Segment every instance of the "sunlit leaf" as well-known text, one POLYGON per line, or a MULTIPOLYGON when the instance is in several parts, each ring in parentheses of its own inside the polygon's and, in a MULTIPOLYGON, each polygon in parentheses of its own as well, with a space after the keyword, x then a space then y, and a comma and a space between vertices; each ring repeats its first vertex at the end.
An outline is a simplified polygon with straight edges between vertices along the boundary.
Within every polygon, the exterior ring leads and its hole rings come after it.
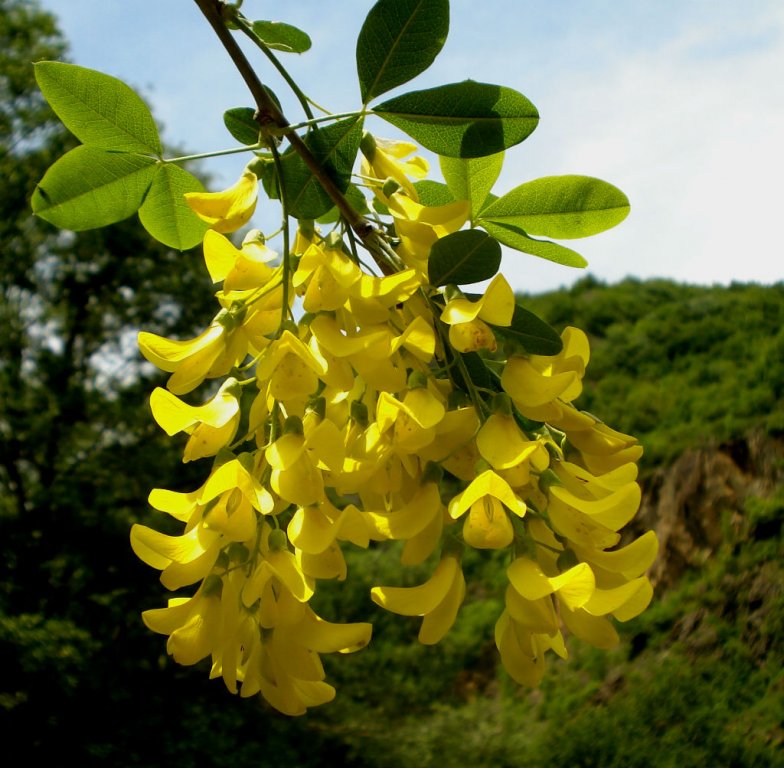
MULTIPOLYGON (((304 140, 314 157, 336 185, 341 192, 345 192, 349 183, 354 162, 358 151, 362 133, 362 117, 352 117, 334 123, 326 127, 312 129, 304 140)), ((314 219, 326 214, 335 204, 299 155, 292 151, 282 157, 283 173, 283 185, 290 214, 296 218, 314 219)))
POLYGON ((150 235, 167 246, 181 250, 187 250, 201 242, 209 226, 196 215, 185 202, 184 196, 185 192, 203 192, 204 188, 201 182, 189 172, 169 163, 160 163, 139 212, 141 222, 150 235))
POLYGON ((157 161, 153 158, 124 153, 112 152, 90 146, 82 145, 70 151, 51 166, 37 186, 32 198, 33 212, 58 227, 77 231, 105 226, 126 218, 138 210, 156 173, 157 161))
POLYGON ((35 64, 35 76, 43 95, 65 126, 81 141, 94 147, 129 152, 138 152, 160 156, 162 149, 156 125, 150 111, 144 102, 131 88, 121 81, 104 73, 67 63, 46 61, 35 64))
POLYGON ((503 163, 503 152, 493 155, 469 159, 465 158, 440 157, 440 165, 446 183, 455 199, 465 199, 471 202, 472 217, 475 217, 486 201, 490 192, 498 177, 503 163))
POLYGON ((456 199, 445 184, 433 180, 425 179, 414 183, 414 187, 419 198, 419 202, 423 205, 430 207, 435 207, 455 202, 456 199))
POLYGON ((402 130, 426 148, 442 156, 470 158, 492 155, 521 142, 535 129, 539 118, 536 108, 525 96, 507 87, 468 81, 407 93, 384 102, 372 109, 374 113, 402 130))
MULTIPOLYGON (((258 144, 260 127, 255 118, 256 110, 250 107, 237 107, 225 111, 223 116, 224 124, 234 138, 242 144, 253 145, 258 144)), ((281 104, 276 94, 268 86, 262 86, 277 107, 281 110, 281 104)))
MULTIPOLYGON (((363 215, 369 213, 369 208, 365 196, 361 190, 353 184, 350 183, 345 193, 346 201, 359 213, 363 215)), ((316 220, 320 223, 325 224, 333 223, 337 221, 339 217, 339 212, 336 206, 335 206, 316 220)))
POLYGON ((519 251, 567 266, 578 268, 584 268, 588 263, 579 253, 559 244, 550 241, 531 238, 521 229, 510 225, 487 221, 482 218, 477 221, 477 225, 482 227, 502 244, 519 251))
POLYGON ((448 284, 469 284, 491 278, 497 273, 501 259, 501 248, 497 241, 485 233, 478 230, 466 230, 449 234, 437 240, 432 246, 428 262, 428 276, 430 284, 434 286, 442 286, 448 284))
POLYGON ((312 44, 309 36, 299 28, 285 23, 261 20, 252 22, 253 32, 270 48, 286 52, 302 53, 310 49, 312 44))
POLYGON ((625 194, 611 184, 591 177, 572 175, 544 177, 522 184, 496 200, 481 211, 481 218, 485 221, 512 226, 523 230, 528 234, 567 239, 585 237, 602 232, 620 223, 629 214, 629 201, 625 194))
POLYGON ((359 33, 356 53, 357 65, 362 101, 366 104, 374 98, 410 80, 428 68, 444 45, 449 29, 449 0, 380 0, 371 9, 359 33))
POLYGON ((260 127, 254 118, 256 111, 252 108, 238 107, 225 111, 223 117, 224 123, 230 134, 238 141, 243 144, 250 145, 258 144, 260 127))

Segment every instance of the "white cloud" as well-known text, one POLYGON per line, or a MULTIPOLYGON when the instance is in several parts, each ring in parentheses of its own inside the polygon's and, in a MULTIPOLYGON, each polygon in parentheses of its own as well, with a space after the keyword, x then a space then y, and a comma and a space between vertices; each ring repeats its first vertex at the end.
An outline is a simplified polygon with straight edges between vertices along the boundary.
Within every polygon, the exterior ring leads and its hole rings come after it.
MULTIPOLYGON (((534 177, 562 173, 580 173, 604 178, 622 188, 632 200, 632 215, 619 227, 596 237, 570 243, 590 261, 589 270, 604 280, 659 275, 692 282, 755 280, 770 282, 784 278, 784 255, 776 237, 784 175, 784 91, 777 82, 784 71, 784 7, 779 0, 747 0, 742 4, 703 0, 682 3, 640 0, 620 3, 615 0, 486 0, 453 0, 450 39, 432 68, 412 84, 414 88, 471 78, 510 85, 531 97, 543 116, 539 129, 520 147, 510 150, 499 189, 508 189, 534 177)), ((166 128, 166 137, 200 152, 230 145, 220 117, 224 109, 248 102, 244 86, 192 3, 158 4, 154 19, 138 4, 97 2, 93 0, 45 0, 45 5, 60 14, 77 63, 104 69, 143 89, 166 128)), ((328 6, 304 0, 294 8, 281 11, 282 17, 311 31, 315 48, 305 56, 286 59, 313 96, 337 110, 352 107, 355 97, 353 40, 371 0, 342 0, 328 6)), ((583 273, 513 252, 506 255, 503 268, 517 288, 539 291, 571 282, 583 273)), ((204 164, 228 183, 244 160, 236 158, 204 164)), ((263 4, 248 0, 243 10, 253 15, 263 4)), ((371 128, 385 131, 376 120, 371 128)))
MULTIPOLYGON (((505 180, 517 179, 512 184, 537 175, 575 172, 598 176, 620 186, 632 200, 632 214, 618 229, 573 245, 589 259, 589 269, 603 279, 616 280, 626 275, 671 277, 678 280, 703 283, 752 280, 770 282, 784 278, 784 255, 776 237, 782 202, 781 181, 784 177, 784 93, 778 85, 778 75, 784 71, 784 10, 778 4, 765 13, 726 25, 726 18, 711 19, 638 54, 608 55, 602 72, 583 76, 559 77, 539 111, 558 125, 543 124, 531 140, 534 156, 511 152, 505 180)), ((548 288, 569 280, 564 271, 509 269, 509 257, 505 266, 517 285, 531 289, 548 288)))

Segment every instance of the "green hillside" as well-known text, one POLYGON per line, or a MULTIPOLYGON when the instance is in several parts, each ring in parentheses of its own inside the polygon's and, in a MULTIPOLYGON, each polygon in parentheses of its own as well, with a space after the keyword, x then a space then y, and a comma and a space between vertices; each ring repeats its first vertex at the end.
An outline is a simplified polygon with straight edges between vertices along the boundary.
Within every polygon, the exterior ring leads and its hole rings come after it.
POLYGON ((647 448, 643 464, 647 468, 674 459, 686 448, 724 440, 759 426, 770 432, 784 431, 784 285, 734 284, 726 288, 685 285, 663 280, 640 281, 629 279, 609 287, 588 276, 573 287, 528 298, 528 306, 559 329, 572 323, 589 333, 593 352, 580 405, 615 427, 638 436, 647 448))

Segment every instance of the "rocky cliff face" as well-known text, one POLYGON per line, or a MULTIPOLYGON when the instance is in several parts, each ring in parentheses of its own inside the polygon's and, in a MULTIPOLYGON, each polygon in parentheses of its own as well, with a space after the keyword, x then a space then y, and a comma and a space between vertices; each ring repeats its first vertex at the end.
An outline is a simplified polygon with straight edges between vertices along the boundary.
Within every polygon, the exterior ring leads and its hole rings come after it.
POLYGON ((689 450, 668 468, 656 470, 643 484, 643 503, 636 522, 642 530, 654 529, 660 541, 660 553, 650 572, 651 580, 658 589, 666 588, 676 583, 687 568, 701 565, 716 551, 723 539, 726 525, 741 527, 743 523, 743 508, 745 499, 750 496, 768 496, 784 479, 784 440, 756 433, 716 447, 689 450))

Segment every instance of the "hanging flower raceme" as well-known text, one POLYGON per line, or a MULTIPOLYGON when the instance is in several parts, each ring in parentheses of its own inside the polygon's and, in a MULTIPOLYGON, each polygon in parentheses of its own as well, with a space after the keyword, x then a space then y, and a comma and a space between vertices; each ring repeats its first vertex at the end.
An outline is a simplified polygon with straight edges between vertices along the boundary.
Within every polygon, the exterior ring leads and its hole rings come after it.
POLYGON ((639 614, 653 594, 646 575, 658 547, 652 532, 622 543, 621 535, 641 504, 636 465, 642 450, 634 438, 616 431, 576 406, 590 356, 588 337, 571 326, 559 335, 520 306, 508 281, 491 268, 484 235, 461 239, 466 222, 480 211, 476 200, 460 197, 471 185, 453 184, 430 200, 432 187, 417 186, 428 170, 413 144, 364 136, 360 179, 372 190, 386 246, 364 254, 341 222, 327 236, 303 218, 292 241, 273 251, 256 229, 237 247, 225 235, 250 221, 259 184, 248 170, 230 190, 188 196, 188 205, 212 225, 203 240, 205 262, 220 308, 213 322, 193 339, 177 341, 142 332, 138 343, 146 359, 171 374, 166 388, 155 388, 150 401, 153 417, 170 436, 186 433, 183 461, 208 460, 205 484, 191 493, 153 490, 149 504, 185 525, 177 536, 138 523, 131 531, 131 547, 171 591, 196 585, 192 595, 171 597, 168 606, 143 613, 150 629, 168 636, 167 650, 182 665, 210 660, 212 676, 243 697, 259 694, 281 712, 295 716, 333 699, 336 691, 326 680, 319 654, 356 652, 371 640, 369 623, 335 624, 318 616, 309 605, 321 581, 352 578, 344 551, 401 542, 400 567, 419 566, 430 574, 414 586, 402 574, 397 583, 371 588, 370 599, 392 613, 421 619, 419 641, 437 644, 456 622, 474 572, 462 554, 468 549, 507 551, 507 584, 494 635, 501 663, 520 685, 537 685, 545 671, 548 652, 567 658, 569 634, 603 649, 618 643, 617 625, 639 614), (197 406, 180 398, 201 386, 210 387, 197 406), (461 284, 487 279, 483 293, 472 293, 461 284), (228 377, 217 390, 211 380, 228 377))
MULTIPOLYGON (((503 667, 522 685, 539 683, 549 651, 566 658, 571 636, 605 649, 619 641, 618 627, 644 610, 653 594, 646 572, 658 552, 654 533, 628 534, 642 498, 636 475, 642 445, 579 407, 590 356, 589 336, 575 326, 555 330, 529 310, 500 272, 503 246, 567 265, 585 265, 581 256, 557 242, 596 234, 621 222, 630 208, 623 192, 597 178, 562 174, 520 184, 506 194, 493 192, 506 152, 525 139, 539 122, 535 106, 512 88, 471 81, 384 97, 425 69, 444 44, 448 2, 427 3, 427 24, 421 23, 422 3, 376 0, 355 46, 361 105, 353 112, 312 114, 310 104, 278 59, 273 60, 305 111, 305 122, 289 121, 244 57, 239 65, 257 100, 256 109, 232 109, 223 117, 237 147, 167 160, 153 118, 140 99, 113 78, 65 63, 39 62, 35 72, 44 97, 82 143, 46 172, 32 198, 34 212, 62 229, 78 231, 113 223, 137 211, 145 229, 186 263, 201 243, 206 271, 204 284, 217 300, 212 317, 175 340, 143 330, 137 337, 142 356, 169 376, 150 396, 152 418, 183 450, 182 459, 205 479, 191 492, 153 489, 149 505, 183 527, 175 534, 138 521, 130 530, 131 548, 173 594, 166 605, 142 614, 149 629, 167 636, 166 649, 178 664, 209 663, 210 675, 243 697, 259 694, 280 712, 295 716, 333 699, 320 654, 354 652, 369 643, 372 628, 364 622, 339 624, 317 615, 310 604, 323 581, 348 581, 353 558, 393 556, 399 570, 367 597, 393 613, 420 619, 419 641, 436 644, 449 632, 467 595, 476 600, 477 562, 507 563, 504 607, 496 623, 495 640, 503 667), (249 154, 251 160, 228 189, 209 192, 179 164, 203 156, 249 154), (241 243, 229 236, 252 223, 261 190, 275 210, 274 232, 250 228, 241 243), (364 130, 370 119, 383 119, 412 139, 383 139, 364 130), (443 181, 430 177, 418 143, 438 157, 443 181)), ((241 12, 238 3, 198 3, 213 24, 247 32, 266 51, 272 44, 241 12)), ((308 35, 288 29, 289 49, 297 50, 308 35)))

